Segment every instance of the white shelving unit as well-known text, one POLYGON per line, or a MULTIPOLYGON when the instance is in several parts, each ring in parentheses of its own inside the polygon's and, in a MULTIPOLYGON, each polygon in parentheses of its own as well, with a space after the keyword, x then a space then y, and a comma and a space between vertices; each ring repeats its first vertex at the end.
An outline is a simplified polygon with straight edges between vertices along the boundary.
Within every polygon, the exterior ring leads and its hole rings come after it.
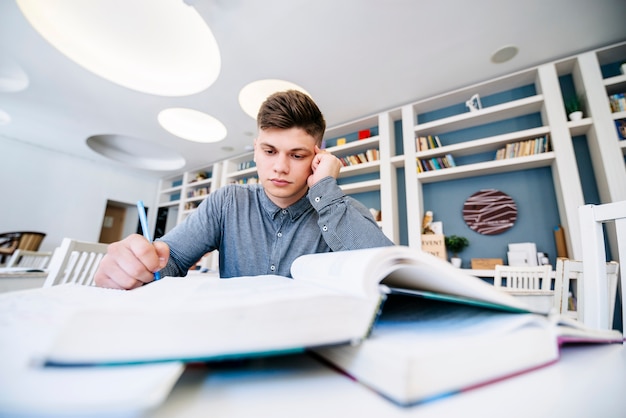
POLYGON ((421 247, 421 218, 426 210, 421 188, 424 184, 542 167, 552 167, 560 217, 569 232, 569 252, 575 255, 580 252, 574 243, 579 235, 576 214, 577 207, 584 203, 571 140, 570 130, 565 119, 557 73, 553 66, 547 65, 507 76, 406 105, 402 108, 404 155, 407 207, 407 213, 420 214, 407 219, 409 246, 421 247), (488 160, 418 173, 416 160, 451 154, 457 162, 463 156, 494 152, 508 144, 548 135, 552 151, 520 157, 500 160, 488 160), (476 128, 496 122, 537 113, 541 115, 542 126, 475 139, 418 152, 415 142, 416 136, 443 135, 463 129, 476 128), (485 107, 472 112, 468 110, 432 121, 420 122, 419 117, 425 113, 460 105, 475 93, 485 97, 533 84, 536 94, 485 107))
POLYGON ((328 147, 327 150, 338 157, 362 153, 370 149, 377 149, 379 158, 377 161, 369 161, 365 163, 342 167, 339 177, 341 189, 348 195, 354 195, 367 192, 379 192, 380 208, 382 218, 379 224, 384 234, 395 243, 399 243, 398 196, 396 168, 402 165, 402 160, 397 157, 395 147, 394 121, 399 119, 401 115, 399 111, 381 113, 328 129, 325 135, 326 140, 357 135, 359 131, 367 129, 377 129, 379 134, 363 139, 356 139, 343 145, 328 147), (358 175, 380 173, 377 179, 355 179, 358 175))
POLYGON ((220 187, 221 163, 215 163, 192 170, 179 175, 166 178, 161 181, 159 189, 158 204, 158 208, 168 207, 174 214, 168 214, 168 218, 175 216, 176 220, 172 226, 182 222, 216 187, 220 187), (198 174, 201 174, 207 178, 198 178, 198 174))

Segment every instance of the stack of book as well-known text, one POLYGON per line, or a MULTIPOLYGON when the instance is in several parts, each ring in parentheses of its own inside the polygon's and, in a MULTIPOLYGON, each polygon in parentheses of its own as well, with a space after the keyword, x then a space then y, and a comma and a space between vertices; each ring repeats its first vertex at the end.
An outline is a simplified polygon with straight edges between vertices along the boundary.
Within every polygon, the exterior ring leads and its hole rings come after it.
POLYGON ((594 330, 554 313, 531 308, 518 299, 430 254, 403 246, 304 255, 293 262, 291 270, 293 278, 269 275, 222 280, 218 278, 166 278, 127 292, 85 286, 65 285, 39 289, 38 295, 56 301, 65 294, 68 303, 82 301, 80 306, 60 324, 52 342, 37 353, 47 367, 125 366, 146 363, 213 361, 292 353, 306 351, 398 404, 412 405, 527 372, 558 361, 560 345, 569 342, 596 343, 623 342, 622 334, 616 331, 594 330))

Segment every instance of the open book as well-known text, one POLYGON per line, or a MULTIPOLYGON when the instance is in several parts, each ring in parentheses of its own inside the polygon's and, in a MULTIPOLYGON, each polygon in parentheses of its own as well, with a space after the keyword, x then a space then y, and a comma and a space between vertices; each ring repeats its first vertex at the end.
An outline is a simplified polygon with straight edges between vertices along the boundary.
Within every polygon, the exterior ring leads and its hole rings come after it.
MULTIPOLYGON (((386 354, 388 346, 408 347, 412 342, 403 327, 395 327, 393 315, 387 317, 385 310, 396 311, 391 302, 399 297, 395 293, 408 294, 405 310, 416 313, 403 323, 409 328, 424 328, 425 339, 431 339, 430 323, 453 309, 440 310, 441 305, 478 312, 482 318, 467 333, 482 333, 487 339, 489 327, 494 335, 515 334, 501 347, 518 350, 530 345, 535 353, 525 363, 510 355, 485 376, 476 371, 467 385, 556 361, 558 355, 553 318, 546 312, 530 313, 531 309, 515 298, 427 253, 400 246, 341 252, 306 255, 299 258, 292 264, 292 279, 278 276, 259 276, 227 279, 209 278, 165 278, 138 289, 125 292, 107 292, 108 301, 83 310, 68 321, 44 357, 47 365, 94 365, 154 362, 173 360, 200 361, 285 353, 313 349, 346 371, 403 403, 423 395, 415 388, 405 400, 393 388, 384 390, 377 385, 404 385, 420 379, 431 380, 432 376, 415 376, 402 370, 408 367, 401 356, 386 354), (438 307, 439 313, 428 316, 425 310, 431 305, 438 307), (525 326, 525 322, 538 324, 525 326)), ((584 333, 580 330, 579 338, 594 338, 598 341, 621 341, 621 333, 584 333)), ((433 327, 441 340, 461 338, 457 328, 444 328, 443 322, 433 327)), ((486 348, 485 364, 500 350, 493 351, 489 346, 500 337, 489 340, 474 338, 472 343, 486 348)), ((440 346, 439 352, 454 356, 471 349, 464 347, 466 340, 454 348, 440 346)), ((446 374, 456 375, 454 368, 446 368, 446 374)))

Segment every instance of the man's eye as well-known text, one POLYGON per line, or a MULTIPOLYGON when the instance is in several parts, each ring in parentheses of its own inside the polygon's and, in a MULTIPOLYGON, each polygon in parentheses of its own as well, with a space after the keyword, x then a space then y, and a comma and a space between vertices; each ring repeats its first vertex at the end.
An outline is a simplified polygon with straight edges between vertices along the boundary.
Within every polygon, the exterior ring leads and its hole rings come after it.
POLYGON ((302 155, 297 154, 293 154, 292 157, 295 159, 301 159, 305 157, 302 155))
POLYGON ((264 152, 269 155, 274 154, 275 152, 274 150, 270 149, 266 149, 264 152))

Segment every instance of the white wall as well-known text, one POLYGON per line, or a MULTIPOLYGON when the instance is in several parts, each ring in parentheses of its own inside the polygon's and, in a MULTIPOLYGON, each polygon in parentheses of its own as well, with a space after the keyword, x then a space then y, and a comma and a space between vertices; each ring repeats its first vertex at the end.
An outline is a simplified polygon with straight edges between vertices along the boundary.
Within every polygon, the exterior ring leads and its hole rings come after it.
POLYGON ((158 184, 158 178, 134 171, 125 170, 113 165, 103 164, 62 154, 8 139, 0 138, 0 233, 23 230, 41 231, 47 234, 40 249, 46 251, 50 251, 59 246, 64 236, 80 240, 98 242, 107 199, 134 205, 141 199, 152 209, 149 213, 149 223, 154 226, 156 214, 156 199, 158 184))

